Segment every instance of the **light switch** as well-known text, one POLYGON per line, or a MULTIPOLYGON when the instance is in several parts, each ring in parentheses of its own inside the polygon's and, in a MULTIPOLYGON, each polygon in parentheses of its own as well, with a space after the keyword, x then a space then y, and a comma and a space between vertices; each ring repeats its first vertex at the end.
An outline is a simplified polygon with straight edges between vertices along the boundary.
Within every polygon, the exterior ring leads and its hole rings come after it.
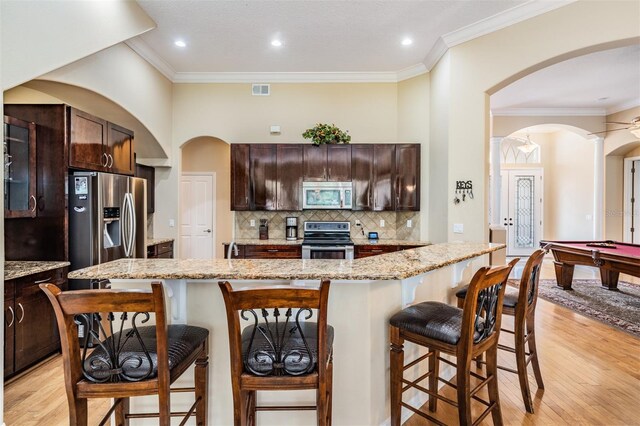
POLYGON ((410 219, 408 219, 406 223, 406 227, 408 228, 412 228, 412 220, 410 219))
POLYGON ((175 220, 173 219, 169 219, 169 227, 175 227, 175 220))
POLYGON ((453 233, 463 233, 463 224, 453 224, 453 233))
POLYGON ((385 220, 383 219, 382 218, 379 222, 380 227, 383 228, 385 227, 385 220))

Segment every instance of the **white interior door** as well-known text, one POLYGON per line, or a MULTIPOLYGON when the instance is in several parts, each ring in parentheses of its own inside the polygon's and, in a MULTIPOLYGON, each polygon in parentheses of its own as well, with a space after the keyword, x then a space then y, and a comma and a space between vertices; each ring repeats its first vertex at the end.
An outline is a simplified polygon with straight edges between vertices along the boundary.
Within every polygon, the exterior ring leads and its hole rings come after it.
POLYGON ((214 190, 215 186, 215 174, 192 174, 184 173, 181 179, 181 214, 180 237, 180 259, 188 258, 211 259, 215 257, 215 230, 213 226, 215 211, 213 207, 215 196, 214 190))
POLYGON ((623 184, 624 188, 623 228, 623 241, 629 243, 640 244, 640 157, 624 158, 624 180, 623 184))
POLYGON ((539 242, 542 235, 542 205, 543 201, 542 190, 542 169, 508 169, 501 172, 502 183, 501 200, 501 220, 507 231, 507 256, 528 256, 539 247, 539 242))

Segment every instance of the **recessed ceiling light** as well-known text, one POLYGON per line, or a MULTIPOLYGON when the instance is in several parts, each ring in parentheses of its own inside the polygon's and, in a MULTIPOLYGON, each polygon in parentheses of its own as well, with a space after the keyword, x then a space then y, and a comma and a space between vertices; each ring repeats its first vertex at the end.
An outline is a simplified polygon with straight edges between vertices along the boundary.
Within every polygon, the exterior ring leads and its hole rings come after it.
POLYGON ((408 46, 412 44, 413 42, 413 40, 409 38, 404 38, 401 43, 404 46, 408 46))
POLYGON ((271 40, 271 45, 275 47, 279 47, 282 46, 282 42, 280 40, 276 39, 272 41, 271 40))
POLYGON ((599 101, 604 101, 609 99, 609 97, 602 97, 597 99, 599 101))
POLYGON ((182 47, 180 48, 186 47, 186 43, 182 40, 177 40, 173 43, 178 47, 182 47))

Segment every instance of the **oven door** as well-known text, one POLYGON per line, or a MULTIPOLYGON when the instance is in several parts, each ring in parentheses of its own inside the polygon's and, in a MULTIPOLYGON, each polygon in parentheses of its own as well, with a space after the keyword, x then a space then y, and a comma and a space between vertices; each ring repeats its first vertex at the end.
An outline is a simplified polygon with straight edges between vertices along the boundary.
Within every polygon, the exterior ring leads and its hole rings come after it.
POLYGON ((353 246, 316 246, 302 245, 302 259, 338 259, 353 260, 354 251, 353 246))

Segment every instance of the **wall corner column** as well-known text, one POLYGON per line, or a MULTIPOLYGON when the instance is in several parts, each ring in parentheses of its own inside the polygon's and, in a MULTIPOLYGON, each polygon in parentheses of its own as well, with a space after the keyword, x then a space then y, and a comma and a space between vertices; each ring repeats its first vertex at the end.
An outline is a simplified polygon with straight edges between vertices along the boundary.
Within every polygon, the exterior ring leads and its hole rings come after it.
POLYGON ((501 181, 500 174, 500 168, 501 164, 500 160, 501 152, 501 144, 504 138, 502 137, 490 137, 490 170, 491 184, 490 193, 491 213, 490 222, 493 227, 500 224, 501 181))
POLYGON ((594 150, 594 189, 593 240, 603 240, 604 206, 604 177, 605 173, 604 166, 604 138, 600 137, 595 139, 594 150))

